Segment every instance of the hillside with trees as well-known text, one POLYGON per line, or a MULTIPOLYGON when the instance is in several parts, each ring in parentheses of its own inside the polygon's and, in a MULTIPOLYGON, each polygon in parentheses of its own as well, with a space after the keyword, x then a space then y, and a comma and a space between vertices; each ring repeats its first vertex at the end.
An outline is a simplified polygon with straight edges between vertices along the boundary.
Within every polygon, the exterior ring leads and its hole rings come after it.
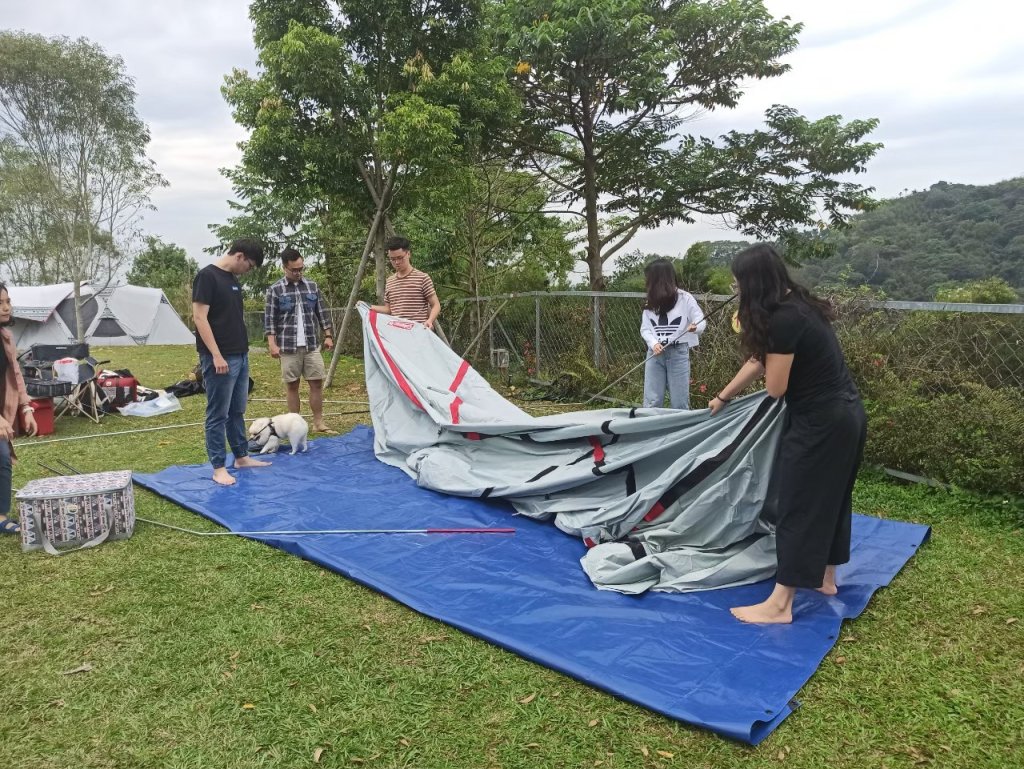
POLYGON ((822 261, 806 263, 799 273, 807 283, 818 286, 843 282, 853 286, 868 285, 883 292, 890 299, 930 301, 941 295, 950 297, 950 290, 959 285, 1001 279, 1015 291, 1018 297, 1024 296, 1024 178, 1016 178, 991 185, 977 186, 939 182, 928 189, 881 202, 877 208, 856 216, 848 230, 833 235, 837 246, 835 255, 822 261))

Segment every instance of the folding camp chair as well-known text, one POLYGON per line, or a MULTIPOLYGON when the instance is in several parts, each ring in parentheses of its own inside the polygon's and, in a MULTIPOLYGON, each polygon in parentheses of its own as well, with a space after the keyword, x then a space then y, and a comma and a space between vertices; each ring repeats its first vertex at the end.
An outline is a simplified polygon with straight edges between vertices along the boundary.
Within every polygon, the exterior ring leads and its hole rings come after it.
POLYGON ((81 343, 70 345, 34 345, 19 359, 23 368, 27 390, 30 396, 60 398, 64 401, 55 416, 59 417, 66 413, 79 414, 99 423, 102 417, 106 394, 97 384, 96 376, 100 366, 110 361, 97 361, 91 357, 88 344, 81 343), (56 380, 52 370, 54 362, 63 358, 71 358, 79 361, 77 383, 56 380))

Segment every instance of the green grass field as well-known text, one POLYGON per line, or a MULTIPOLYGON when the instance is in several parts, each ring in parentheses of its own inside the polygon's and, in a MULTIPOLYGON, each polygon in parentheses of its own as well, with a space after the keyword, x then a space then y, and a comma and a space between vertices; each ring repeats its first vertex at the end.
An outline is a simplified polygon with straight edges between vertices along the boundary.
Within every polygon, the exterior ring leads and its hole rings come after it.
MULTIPOLYGON (((422 616, 331 572, 250 540, 199 537, 139 524, 132 539, 60 558, 21 553, 15 537, 0 538, 0 769, 96 768, 401 767, 688 767, 1007 767, 1024 766, 1024 536, 1017 502, 894 484, 868 471, 856 486, 859 512, 933 525, 933 538, 857 620, 844 626, 839 643, 798 696, 804 705, 758 748, 749 748, 647 712, 422 616)), ((173 464, 205 462, 201 426, 52 443, 20 439, 14 485, 49 474, 38 465, 60 459, 85 472, 128 468, 149 473, 173 464)), ((130 368, 147 387, 163 387, 185 376, 195 355, 186 348, 97 349, 113 368, 130 368)), ((80 418, 61 418, 56 439, 202 421, 202 396, 182 399, 183 411, 152 419, 109 416, 98 426, 80 418)), ((211 531, 213 524, 137 488, 138 515, 211 531)), ((366 401, 361 360, 343 359, 328 401, 366 401)), ((280 398, 277 364, 264 354, 253 352, 254 398, 280 398)), ((329 416, 326 421, 341 432, 369 419, 367 415, 329 416)), ((249 416, 278 414, 284 402, 253 401, 249 416)), ((359 410, 359 403, 328 403, 326 413, 359 410)))

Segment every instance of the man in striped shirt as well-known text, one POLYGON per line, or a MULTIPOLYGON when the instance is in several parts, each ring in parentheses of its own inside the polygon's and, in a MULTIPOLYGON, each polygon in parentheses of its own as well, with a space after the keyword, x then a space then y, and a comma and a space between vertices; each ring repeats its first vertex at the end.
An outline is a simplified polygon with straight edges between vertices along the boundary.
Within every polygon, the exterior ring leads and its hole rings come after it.
POLYGON ((387 279, 384 298, 386 304, 370 306, 372 310, 422 323, 430 330, 441 309, 431 278, 425 273, 413 268, 411 262, 410 241, 404 237, 397 236, 387 239, 386 246, 389 260, 395 272, 387 279))

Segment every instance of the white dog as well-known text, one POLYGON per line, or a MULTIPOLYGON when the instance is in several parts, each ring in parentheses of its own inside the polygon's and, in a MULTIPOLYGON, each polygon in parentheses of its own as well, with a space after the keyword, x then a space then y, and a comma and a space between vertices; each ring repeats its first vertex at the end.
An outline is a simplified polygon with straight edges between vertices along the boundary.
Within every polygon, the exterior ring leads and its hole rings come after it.
POLYGON ((290 443, 292 456, 298 451, 307 451, 308 424, 302 416, 296 413, 287 413, 268 418, 257 418, 249 428, 249 436, 261 446, 260 454, 276 453, 283 439, 290 443))

